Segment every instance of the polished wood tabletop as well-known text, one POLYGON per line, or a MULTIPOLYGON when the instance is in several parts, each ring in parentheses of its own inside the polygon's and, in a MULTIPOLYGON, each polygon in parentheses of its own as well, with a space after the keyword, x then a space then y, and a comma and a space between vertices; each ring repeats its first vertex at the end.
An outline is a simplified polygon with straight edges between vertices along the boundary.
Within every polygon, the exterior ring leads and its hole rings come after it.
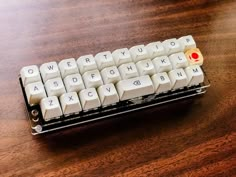
POLYGON ((136 176, 208 176, 231 176, 236 175, 236 0, 209 1, 205 0, 181 1, 168 1, 142 0, 138 1, 126 0, 115 1, 109 0, 60 0, 43 0, 39 1, 31 0, 19 0, 5 1, 1 0, 0 7, 0 137, 0 176, 22 176, 26 177, 39 176, 136 176), (128 114, 102 121, 51 133, 40 136, 31 136, 23 98, 18 79, 18 75, 21 67, 34 64, 40 65, 45 62, 56 61, 72 57, 77 58, 82 55, 93 54, 103 51, 143 44, 183 36, 189 34, 193 36, 205 59, 204 68, 211 85, 205 95, 128 114))

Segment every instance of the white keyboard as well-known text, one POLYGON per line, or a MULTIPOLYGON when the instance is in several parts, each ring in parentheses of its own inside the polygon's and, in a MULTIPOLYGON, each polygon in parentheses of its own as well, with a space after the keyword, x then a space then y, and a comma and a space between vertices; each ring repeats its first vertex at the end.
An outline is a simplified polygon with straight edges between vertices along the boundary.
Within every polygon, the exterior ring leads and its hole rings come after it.
POLYGON ((155 42, 144 45, 137 45, 130 48, 123 48, 112 51, 101 52, 95 55, 90 54, 75 58, 64 59, 58 62, 51 62, 45 63, 40 66, 34 65, 23 67, 20 72, 20 81, 30 119, 32 130, 32 134, 39 134, 54 130, 88 122, 156 105, 204 93, 209 85, 206 80, 202 67, 204 59, 192 36, 188 35, 178 39, 174 38, 166 40, 162 42, 155 42))

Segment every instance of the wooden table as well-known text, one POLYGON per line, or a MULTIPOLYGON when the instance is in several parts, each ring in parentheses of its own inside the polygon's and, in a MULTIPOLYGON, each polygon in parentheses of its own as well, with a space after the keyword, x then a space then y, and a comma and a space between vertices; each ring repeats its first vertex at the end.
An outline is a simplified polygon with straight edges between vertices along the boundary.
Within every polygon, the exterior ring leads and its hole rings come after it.
POLYGON ((212 1, 159 1, 150 0, 136 1, 84 0, 78 1, 60 0, 44 0, 40 1, 28 0, 14 0, 0 2, 0 102, 0 176, 107 176, 231 176, 236 175, 236 18, 236 2, 232 0, 212 1), (18 80, 18 75, 21 67, 28 65, 60 60, 65 58, 76 57, 90 53, 94 54, 98 52, 136 45, 176 37, 192 34, 205 57, 204 67, 212 86, 204 96, 146 110, 80 127, 73 128, 41 136, 31 136, 22 95, 18 80))

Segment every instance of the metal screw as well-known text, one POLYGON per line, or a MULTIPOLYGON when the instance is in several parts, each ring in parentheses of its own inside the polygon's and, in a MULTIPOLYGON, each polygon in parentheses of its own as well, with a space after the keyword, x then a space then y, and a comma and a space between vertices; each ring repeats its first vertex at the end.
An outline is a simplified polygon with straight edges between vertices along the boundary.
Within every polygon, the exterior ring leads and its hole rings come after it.
POLYGON ((35 109, 31 111, 32 116, 36 117, 36 115, 37 117, 39 113, 38 110, 35 109))
POLYGON ((33 116, 32 120, 35 122, 38 122, 39 118, 37 117, 39 114, 38 110, 34 109, 31 111, 31 115, 33 116))
POLYGON ((34 122, 38 122, 39 120, 39 118, 37 117, 33 117, 32 120, 34 122))

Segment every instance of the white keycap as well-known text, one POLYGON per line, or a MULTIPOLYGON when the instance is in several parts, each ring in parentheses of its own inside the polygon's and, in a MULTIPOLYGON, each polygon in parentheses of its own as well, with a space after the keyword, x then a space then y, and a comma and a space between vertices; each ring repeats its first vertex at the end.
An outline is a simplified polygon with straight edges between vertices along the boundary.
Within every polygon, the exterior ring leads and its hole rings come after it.
POLYGON ((183 69, 181 67, 180 69, 176 69, 169 72, 169 77, 171 81, 173 91, 174 90, 180 88, 182 88, 188 85, 188 80, 186 75, 183 69))
POLYGON ((98 94, 102 105, 104 106, 116 103, 117 102, 119 102, 119 97, 114 85, 115 84, 110 83, 110 84, 103 85, 99 87, 97 91, 98 91, 98 94))
POLYGON ((96 108, 100 106, 101 106, 101 102, 100 101, 97 93, 95 88, 89 88, 84 90, 83 90, 79 92, 79 97, 81 101, 81 103, 83 110, 86 110, 96 108))
POLYGON ((162 42, 162 43, 164 46, 168 55, 178 52, 179 52, 183 51, 182 47, 179 42, 176 38, 171 38, 173 39, 169 39, 162 42))
POLYGON ((34 105, 39 103, 41 99, 47 97, 46 94, 44 87, 41 81, 40 82, 36 82, 28 84, 25 88, 25 90, 28 102, 30 105, 34 105))
POLYGON ((70 93, 65 93, 60 96, 60 101, 62 110, 64 114, 71 114, 80 112, 82 110, 78 96, 76 92, 68 92, 70 93))
POLYGON ((38 67, 35 65, 30 65, 32 66, 27 66, 22 68, 20 72, 21 77, 23 85, 24 86, 25 86, 30 83, 41 81, 41 79, 38 67))
POLYGON ((48 80, 45 84, 46 91, 48 96, 58 96, 58 97, 64 93, 66 92, 64 85, 61 78, 56 78, 48 80))
POLYGON ((82 77, 83 77, 83 80, 86 87, 87 88, 95 87, 96 88, 103 84, 103 81, 100 74, 98 70, 91 70, 93 71, 88 71, 84 73, 82 77))
POLYGON ((155 74, 155 69, 153 64, 151 60, 149 59, 145 60, 142 60, 136 63, 137 68, 140 76, 143 75, 151 75, 155 74))
POLYGON ((176 53, 169 56, 169 58, 172 64, 173 69, 184 68, 188 66, 188 61, 184 53, 182 52, 178 52, 180 53, 176 53))
POLYGON ((51 97, 44 98, 40 101, 40 105, 42 114, 44 120, 47 121, 54 119, 58 119, 62 115, 62 111, 60 105, 60 104, 57 97, 55 96, 49 96, 51 97))
POLYGON ((117 83, 116 86, 118 94, 119 94, 120 100, 124 100, 131 99, 133 98, 142 96, 147 95, 154 93, 154 89, 153 84, 149 76, 147 74, 146 76, 142 76, 125 80, 122 80, 117 83))
POLYGON ((162 72, 164 73, 160 73, 154 74, 151 78, 152 80, 154 85, 154 89, 156 93, 164 93, 169 91, 170 89, 171 91, 171 82, 166 72, 162 72))
POLYGON ((185 69, 186 74, 188 78, 188 82, 189 82, 188 86, 198 85, 204 81, 204 75, 200 67, 201 66, 195 65, 191 65, 193 66, 190 66, 186 68, 185 69))
POLYGON ((68 75, 77 73, 79 72, 78 69, 77 64, 74 58, 69 58, 71 59, 65 59, 61 61, 60 61, 58 65, 61 72, 62 79, 63 78, 64 78, 68 75))
POLYGON ((152 60, 153 63, 156 70, 156 72, 167 72, 173 69, 172 68, 171 62, 170 62, 168 57, 166 56, 160 56, 162 57, 157 57, 152 60))
POLYGON ((60 77, 60 72, 56 62, 48 62, 50 63, 45 63, 40 66, 40 70, 44 83, 48 80, 51 79, 58 77, 60 77))
POLYGON ((139 76, 136 66, 134 63, 125 63, 127 64, 123 64, 118 68, 121 76, 122 76, 123 79, 127 79, 139 76))
POLYGON ((80 74, 71 74, 73 75, 69 75, 64 78, 64 82, 67 92, 78 92, 84 89, 85 89, 85 88, 82 78, 80 74))
POLYGON ((150 58, 152 59, 159 56, 167 55, 166 51, 164 47, 161 42, 152 42, 154 43, 149 43, 149 44, 145 46, 148 52, 150 58))
POLYGON ((116 66, 111 66, 113 67, 104 68, 101 72, 102 77, 105 84, 112 83, 116 83, 121 80, 121 77, 119 72, 116 66))
POLYGON ((114 63, 112 55, 110 51, 105 51, 107 52, 103 52, 96 54, 95 59, 99 70, 102 70, 103 68, 115 65, 115 61, 114 63))
POLYGON ((82 56, 78 58, 77 62, 79 70, 81 74, 85 73, 87 71, 93 70, 97 69, 97 65, 95 60, 93 56, 94 55, 84 55, 86 56, 82 56))
POLYGON ((116 66, 120 66, 122 64, 132 62, 132 60, 129 50, 127 48, 123 48, 121 49, 117 49, 114 51, 112 53, 113 58, 115 62, 116 66))
POLYGON ((179 38, 178 41, 179 41, 181 45, 183 50, 186 51, 193 48, 196 48, 196 44, 192 36, 193 35, 187 35, 189 36, 184 36, 179 38))
POLYGON ((136 45, 138 46, 134 46, 129 49, 131 55, 134 62, 140 61, 141 60, 148 59, 149 55, 148 57, 148 53, 144 45, 136 45))

